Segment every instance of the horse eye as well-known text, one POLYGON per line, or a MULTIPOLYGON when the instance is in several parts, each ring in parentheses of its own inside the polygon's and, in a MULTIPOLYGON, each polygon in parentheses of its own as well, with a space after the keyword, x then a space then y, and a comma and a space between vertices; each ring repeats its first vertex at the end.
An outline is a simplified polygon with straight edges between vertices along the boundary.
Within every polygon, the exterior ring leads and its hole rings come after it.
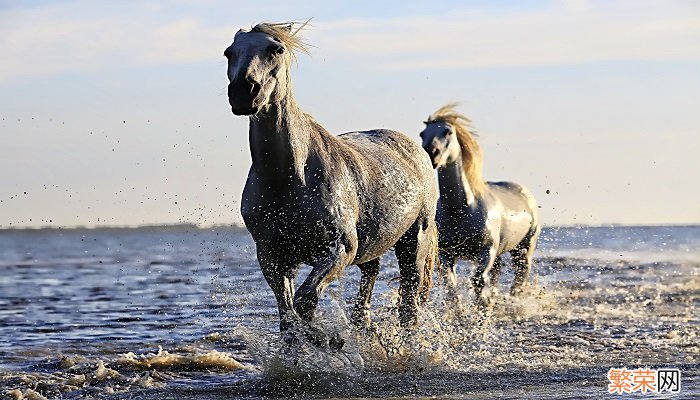
POLYGON ((284 53, 285 49, 284 46, 277 44, 273 44, 268 47, 267 51, 272 54, 276 54, 278 55, 284 53))

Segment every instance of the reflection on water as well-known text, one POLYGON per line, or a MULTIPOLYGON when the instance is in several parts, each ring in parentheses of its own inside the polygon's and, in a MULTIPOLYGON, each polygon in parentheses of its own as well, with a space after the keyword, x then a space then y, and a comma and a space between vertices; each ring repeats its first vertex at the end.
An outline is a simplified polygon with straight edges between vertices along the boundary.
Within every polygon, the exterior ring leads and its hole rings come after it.
MULTIPOLYGON (((699 392, 700 319, 700 227, 545 228, 538 251, 531 285, 521 298, 498 295, 493 310, 485 317, 472 310, 473 295, 467 288, 469 265, 459 266, 463 287, 459 304, 447 301, 439 285, 434 288, 429 305, 422 311, 421 324, 409 337, 399 328, 395 311, 397 264, 392 254, 385 257, 373 301, 373 331, 356 333, 345 319, 359 280, 356 267, 349 267, 340 281, 329 288, 317 314, 318 327, 343 336, 347 342, 340 351, 317 348, 308 344, 287 345, 278 338, 276 305, 256 263, 254 244, 245 231, 221 228, 206 230, 169 228, 107 230, 1 231, 0 240, 0 392, 11 398, 141 397, 146 398, 325 397, 462 397, 599 398, 607 394, 606 370, 612 367, 678 367, 683 371, 682 393, 675 398, 691 398, 699 392)), ((501 283, 504 294, 513 274, 505 268, 501 283)))

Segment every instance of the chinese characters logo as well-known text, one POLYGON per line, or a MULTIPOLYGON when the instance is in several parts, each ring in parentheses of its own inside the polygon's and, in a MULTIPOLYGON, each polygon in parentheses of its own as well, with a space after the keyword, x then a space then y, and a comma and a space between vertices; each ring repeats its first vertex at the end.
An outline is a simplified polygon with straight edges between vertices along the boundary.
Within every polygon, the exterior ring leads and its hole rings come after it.
POLYGON ((681 373, 679 369, 656 369, 642 368, 630 370, 623 368, 611 368, 607 374, 609 382, 608 389, 609 393, 614 394, 621 394, 637 392, 645 393, 664 393, 662 392, 676 393, 680 392, 681 384, 681 373))

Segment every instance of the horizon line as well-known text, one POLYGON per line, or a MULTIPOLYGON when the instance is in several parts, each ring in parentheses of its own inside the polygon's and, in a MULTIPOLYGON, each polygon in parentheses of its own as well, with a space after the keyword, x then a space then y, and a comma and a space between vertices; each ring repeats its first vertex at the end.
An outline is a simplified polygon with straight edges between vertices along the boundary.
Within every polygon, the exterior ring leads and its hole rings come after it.
MULTIPOLYGON (((204 225, 195 223, 185 222, 181 223, 161 223, 129 225, 94 225, 90 226, 84 225, 60 226, 43 225, 41 226, 4 226, 0 225, 0 232, 21 231, 35 231, 82 230, 146 230, 151 229, 156 230, 160 229, 165 230, 183 230, 188 229, 199 230, 222 229, 247 230, 244 224, 238 223, 221 223, 204 225)), ((649 227, 700 227, 700 222, 689 222, 687 223, 659 223, 655 224, 643 223, 600 223, 590 224, 586 223, 574 224, 549 224, 543 225, 543 228, 555 229, 564 228, 605 228, 628 227, 642 228, 649 227)))

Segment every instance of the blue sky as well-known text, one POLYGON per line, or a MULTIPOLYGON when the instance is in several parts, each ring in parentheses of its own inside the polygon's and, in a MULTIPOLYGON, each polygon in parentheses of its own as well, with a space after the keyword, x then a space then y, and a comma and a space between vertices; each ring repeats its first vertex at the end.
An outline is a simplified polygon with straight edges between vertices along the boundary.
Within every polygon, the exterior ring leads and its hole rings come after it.
POLYGON ((313 46, 311 56, 301 55, 293 72, 297 101, 334 133, 383 127, 399 130, 417 139, 424 117, 446 102, 458 100, 480 134, 487 180, 513 180, 530 187, 542 206, 542 219, 549 224, 643 224, 700 222, 700 187, 698 183, 700 135, 700 5, 692 1, 565 1, 369 2, 279 1, 261 2, 184 0, 164 2, 0 1, 0 181, 0 226, 136 225, 154 223, 194 222, 205 225, 239 221, 240 194, 250 161, 247 140, 247 119, 231 115, 227 102, 225 64, 221 54, 236 30, 263 21, 315 19, 304 35, 313 46))

